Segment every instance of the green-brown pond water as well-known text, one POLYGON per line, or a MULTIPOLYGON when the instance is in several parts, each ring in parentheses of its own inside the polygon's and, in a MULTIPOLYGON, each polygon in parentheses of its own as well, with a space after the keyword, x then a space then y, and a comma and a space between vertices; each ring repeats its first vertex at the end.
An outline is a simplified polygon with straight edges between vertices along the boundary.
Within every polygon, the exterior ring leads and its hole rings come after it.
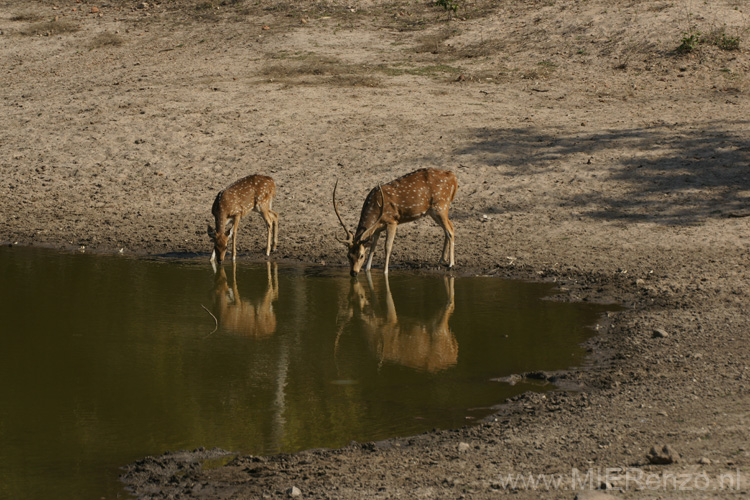
POLYGON ((119 467, 140 458, 170 450, 215 447, 251 454, 270 454, 416 434, 430 429, 459 427, 491 413, 490 406, 536 386, 521 383, 513 386, 492 379, 535 370, 556 370, 582 364, 585 353, 580 344, 591 335, 604 306, 542 300, 554 293, 553 285, 503 280, 489 277, 449 277, 392 271, 388 282, 380 271, 351 280, 345 268, 282 266, 270 263, 227 265, 216 276, 206 260, 172 259, 150 260, 3 247, 0 256, 0 499, 91 499, 127 497, 118 481, 119 467))

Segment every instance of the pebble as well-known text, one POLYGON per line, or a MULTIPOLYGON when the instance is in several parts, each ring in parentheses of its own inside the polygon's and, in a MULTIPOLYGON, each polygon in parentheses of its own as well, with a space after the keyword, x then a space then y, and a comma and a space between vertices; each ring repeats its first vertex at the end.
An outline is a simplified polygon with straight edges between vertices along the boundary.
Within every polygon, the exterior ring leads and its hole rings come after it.
POLYGON ((669 334, 664 329, 658 328, 659 329, 654 329, 652 335, 653 338, 665 338, 669 337, 669 334))
POLYGON ((289 497, 297 497, 301 495, 301 490, 295 486, 290 487, 286 492, 289 497))
POLYGON ((647 456, 650 463, 664 465, 678 462, 680 455, 674 448, 669 445, 665 445, 659 450, 657 446, 653 446, 650 450, 647 456))
POLYGON ((711 460, 705 457, 701 457, 698 461, 699 464, 704 465, 709 465, 713 462, 711 460))
POLYGON ((470 446, 469 444, 464 442, 460 442, 458 446, 458 451, 461 453, 465 453, 469 451, 470 450, 470 446))

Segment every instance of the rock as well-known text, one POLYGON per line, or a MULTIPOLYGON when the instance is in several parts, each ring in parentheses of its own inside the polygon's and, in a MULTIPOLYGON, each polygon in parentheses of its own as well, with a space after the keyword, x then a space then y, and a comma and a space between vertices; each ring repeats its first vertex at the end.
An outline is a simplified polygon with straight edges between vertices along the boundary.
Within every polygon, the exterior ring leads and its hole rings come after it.
POLYGON ((674 448, 669 445, 664 445, 661 450, 657 450, 657 446, 653 446, 647 456, 650 463, 663 465, 677 463, 680 456, 674 448))
POLYGON ((458 446, 458 451, 461 453, 465 453, 469 451, 470 450, 470 446, 469 444, 464 442, 460 442, 458 446))
MULTIPOLYGON (((496 382, 506 383, 512 386, 515 385, 523 380, 522 376, 518 374, 514 374, 504 377, 500 377, 491 379, 491 381, 496 382)), ((507 338, 507 334, 505 337, 507 338)))
POLYGON ((665 338, 669 337, 669 334, 664 329, 658 328, 659 329, 654 329, 652 334, 652 338, 665 338))
POLYGON ((289 497, 296 497, 301 496, 301 490, 295 486, 293 486, 287 490, 286 493, 289 497))
POLYGON ((698 461, 699 464, 704 465, 709 465, 713 462, 711 460, 706 457, 701 457, 698 461))
POLYGON ((535 380, 546 381, 550 378, 549 377, 545 372, 541 371, 536 371, 532 372, 528 372, 524 374, 524 377, 528 379, 535 380))
POLYGON ((94 14, 99 13, 99 8, 95 6, 92 6, 90 12, 94 14))

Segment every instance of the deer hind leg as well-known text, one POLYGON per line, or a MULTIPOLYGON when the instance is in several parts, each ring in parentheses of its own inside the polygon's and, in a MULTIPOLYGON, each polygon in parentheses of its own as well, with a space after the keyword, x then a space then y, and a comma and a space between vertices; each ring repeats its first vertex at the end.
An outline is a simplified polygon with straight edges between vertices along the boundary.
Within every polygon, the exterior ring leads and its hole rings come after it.
POLYGON ((454 228, 452 223, 448 217, 447 211, 442 211, 440 212, 431 212, 430 214, 436 222, 444 231, 445 236, 442 254, 439 264, 447 264, 449 268, 454 267, 454 228))
POLYGON ((269 209, 261 211, 261 215, 266 225, 267 229, 267 242, 265 254, 268 256, 270 255, 272 244, 273 239, 274 217, 271 213, 269 209))
POLYGON ((394 240, 396 235, 397 225, 396 223, 386 225, 386 253, 384 269, 384 274, 388 275, 389 269, 389 265, 390 257, 392 250, 394 240))
POLYGON ((273 221, 273 242, 272 251, 276 251, 278 244, 278 222, 279 216, 278 218, 278 213, 273 211, 269 209, 269 213, 271 214, 273 221))

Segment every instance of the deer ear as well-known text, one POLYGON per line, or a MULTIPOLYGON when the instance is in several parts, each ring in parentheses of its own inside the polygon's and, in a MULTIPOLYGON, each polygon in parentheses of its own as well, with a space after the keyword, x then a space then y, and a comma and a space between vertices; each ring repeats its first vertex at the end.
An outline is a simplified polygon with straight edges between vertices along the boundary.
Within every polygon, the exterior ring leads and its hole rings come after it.
POLYGON ((231 238, 234 231, 234 223, 225 234, 226 234, 227 238, 231 238))
POLYGON ((207 226, 207 233, 212 240, 215 240, 216 236, 216 232, 214 228, 209 224, 207 226))

